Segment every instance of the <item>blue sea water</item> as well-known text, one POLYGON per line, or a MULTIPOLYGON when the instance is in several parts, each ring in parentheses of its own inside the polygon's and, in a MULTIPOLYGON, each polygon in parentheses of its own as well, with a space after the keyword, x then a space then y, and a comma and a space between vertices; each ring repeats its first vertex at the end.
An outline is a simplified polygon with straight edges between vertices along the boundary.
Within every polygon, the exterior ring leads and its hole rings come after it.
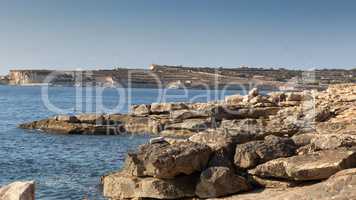
POLYGON ((102 199, 100 184, 100 177, 106 173, 120 169, 126 154, 129 150, 133 150, 139 145, 148 141, 149 136, 96 136, 47 134, 37 131, 22 130, 17 128, 17 124, 49 117, 59 113, 89 113, 96 112, 115 113, 119 112, 124 113, 128 111, 128 105, 135 104, 150 103, 160 101, 174 101, 178 102, 189 101, 195 101, 204 102, 209 100, 220 99, 227 95, 246 92, 242 91, 187 90, 170 90, 164 91, 156 89, 129 89, 131 90, 109 88, 105 89, 96 88, 52 87, 48 88, 36 86, 21 87, 11 86, 0 86, 0 186, 18 180, 36 180, 36 197, 40 200, 76 199, 80 200, 85 197, 98 200, 102 199))

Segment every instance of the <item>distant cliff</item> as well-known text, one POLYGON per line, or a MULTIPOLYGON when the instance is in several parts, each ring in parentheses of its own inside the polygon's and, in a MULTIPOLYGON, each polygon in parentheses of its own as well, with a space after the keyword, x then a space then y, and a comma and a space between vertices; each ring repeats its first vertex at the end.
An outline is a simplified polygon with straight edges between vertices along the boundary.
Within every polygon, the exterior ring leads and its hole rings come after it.
POLYGON ((291 85, 313 86, 317 87, 333 83, 341 83, 356 82, 356 70, 324 70, 306 71, 281 69, 249 68, 245 67, 233 68, 222 68, 190 67, 157 65, 151 64, 149 70, 143 69, 134 69, 120 68, 109 70, 71 71, 37 70, 11 70, 9 76, 9 83, 16 85, 25 85, 42 84, 47 83, 51 85, 89 85, 94 86, 109 85, 123 87, 147 87, 154 88, 161 87, 184 88, 219 89, 223 88, 228 89, 237 89, 243 87, 249 87, 251 86, 269 89, 287 88, 291 85))

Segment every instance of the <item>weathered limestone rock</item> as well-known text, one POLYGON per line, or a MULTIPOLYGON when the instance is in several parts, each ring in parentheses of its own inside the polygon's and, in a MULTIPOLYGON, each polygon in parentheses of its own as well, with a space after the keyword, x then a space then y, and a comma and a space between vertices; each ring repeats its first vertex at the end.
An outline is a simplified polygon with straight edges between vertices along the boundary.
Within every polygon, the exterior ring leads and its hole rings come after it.
POLYGON ((202 131, 211 127, 212 126, 211 119, 187 119, 182 122, 178 123, 168 124, 165 128, 170 130, 173 129, 177 130, 182 129, 190 130, 195 132, 202 131))
POLYGON ((355 199, 356 195, 356 169, 348 169, 339 172, 331 177, 327 180, 323 182, 309 186, 288 188, 289 189, 269 189, 261 190, 254 192, 246 194, 240 194, 229 197, 218 199, 231 200, 290 200, 344 200, 355 199))
POLYGON ((286 93, 286 101, 302 101, 303 99, 303 95, 302 93, 290 92, 291 93, 286 93))
POLYGON ((35 121, 27 124, 23 124, 19 125, 20 128, 31 129, 39 129, 48 132, 64 134, 74 134, 95 135, 106 135, 119 134, 120 132, 120 127, 116 127, 108 125, 100 125, 81 123, 72 123, 50 119, 46 119, 46 120, 35 121))
POLYGON ((214 151, 209 161, 209 166, 220 166, 233 167, 233 162, 232 164, 234 149, 234 144, 233 139, 229 134, 225 133, 218 132, 213 130, 209 130, 207 131, 198 133, 190 137, 189 140, 196 143, 204 144, 208 146, 214 151))
POLYGON ((296 146, 292 140, 288 138, 283 138, 271 135, 266 137, 264 141, 254 141, 243 144, 236 145, 236 151, 234 161, 235 165, 239 168, 249 169, 254 167, 259 164, 278 158, 283 157, 287 157, 291 156, 295 154, 296 146))
POLYGON ((149 115, 151 112, 150 107, 152 106, 150 105, 140 104, 142 105, 133 105, 131 108, 131 112, 135 115, 149 115))
POLYGON ((168 130, 164 130, 159 133, 159 135, 166 137, 181 138, 188 138, 193 135, 197 133, 195 132, 190 130, 182 129, 166 129, 168 130))
POLYGON ((141 145, 136 153, 129 153, 126 159, 124 168, 127 173, 133 176, 137 176, 141 177, 146 176, 150 176, 158 178, 173 178, 181 174, 189 175, 195 172, 200 171, 207 165, 210 156, 212 152, 210 148, 206 145, 190 142, 189 141, 170 145, 169 143, 161 143, 149 144, 141 145))
POLYGON ((324 150, 326 151, 321 151, 311 154, 301 155, 285 158, 281 158, 273 160, 257 166, 255 169, 248 171, 252 174, 260 177, 271 178, 278 178, 292 180, 298 180, 302 181, 313 180, 320 180, 325 179, 329 177, 340 170, 349 168, 356 167, 356 154, 354 151, 342 150, 324 150))
POLYGON ((258 96, 259 95, 259 91, 258 88, 254 88, 250 90, 248 94, 248 96, 253 97, 258 96))
POLYGON ((201 198, 208 198, 224 196, 235 193, 249 190, 250 187, 246 179, 242 177, 237 175, 230 169, 226 167, 210 167, 201 173, 199 181, 196 187, 196 195, 201 198))
POLYGON ((281 92, 272 92, 268 94, 269 96, 269 100, 273 103, 278 104, 278 103, 286 100, 286 96, 285 93, 281 92))
POLYGON ((212 150, 216 151, 220 149, 226 148, 227 149, 232 147, 229 147, 233 144, 233 140, 231 136, 228 134, 224 133, 216 132, 213 130, 209 130, 207 131, 198 133, 190 137, 189 140, 196 143, 203 144, 209 146, 212 150))
POLYGON ((249 179, 250 182, 261 187, 266 188, 278 188, 282 189, 285 188, 294 187, 302 184, 302 182, 286 180, 276 179, 269 179, 263 178, 256 176, 250 176, 249 179))
POLYGON ((263 135, 264 131, 264 121, 260 119, 241 119, 239 120, 223 120, 221 123, 220 127, 224 129, 235 130, 242 133, 249 133, 259 135, 263 135))
POLYGON ((188 106, 186 104, 182 103, 152 103, 151 106, 151 112, 154 113, 167 113, 174 110, 179 110, 188 109, 188 106))
POLYGON ((72 123, 79 123, 80 121, 76 116, 66 115, 57 115, 59 116, 55 116, 54 119, 58 121, 60 121, 72 123))
POLYGON ((291 138, 298 147, 301 147, 307 145, 311 143, 312 139, 318 137, 318 134, 316 133, 303 133, 305 134, 301 134, 295 135, 291 138))
POLYGON ((258 118, 266 118, 270 116, 271 115, 275 115, 281 109, 278 107, 260 107, 242 108, 230 106, 218 106, 213 109, 215 119, 219 120, 228 119, 238 119, 253 118, 257 119, 258 118))
POLYGON ((306 154, 311 153, 316 151, 332 149, 345 148, 350 148, 354 146, 356 146, 356 136, 354 135, 340 134, 315 134, 313 138, 310 140, 310 144, 304 146, 298 149, 298 154, 306 154))
POLYGON ((330 122, 320 123, 316 125, 316 131, 321 134, 326 134, 330 133, 339 134, 347 134, 356 135, 356 123, 354 118, 352 122, 352 120, 348 120, 335 122, 330 122))
POLYGON ((77 115, 74 117, 78 119, 80 123, 95 124, 101 125, 108 124, 110 123, 107 120, 107 116, 99 114, 79 114, 81 115, 77 115))
POLYGON ((15 182, 5 186, 1 187, 0 188, 0 199, 3 200, 35 200, 35 182, 33 181, 29 181, 25 182, 15 182))
POLYGON ((232 105, 235 104, 239 104, 243 102, 244 98, 244 96, 240 95, 233 95, 225 97, 225 103, 228 104, 232 105))
POLYGON ((195 196, 195 187, 198 176, 194 175, 188 176, 181 176, 174 179, 161 179, 150 177, 145 177, 143 178, 131 176, 122 171, 117 173, 111 174, 102 178, 103 190, 103 195, 111 199, 120 199, 143 198, 168 199, 179 199, 187 197, 191 197, 195 196))
POLYGON ((173 120, 179 121, 183 120, 195 118, 207 118, 213 115, 212 114, 210 111, 206 110, 175 110, 177 111, 172 111, 170 116, 171 116, 172 121, 173 120))

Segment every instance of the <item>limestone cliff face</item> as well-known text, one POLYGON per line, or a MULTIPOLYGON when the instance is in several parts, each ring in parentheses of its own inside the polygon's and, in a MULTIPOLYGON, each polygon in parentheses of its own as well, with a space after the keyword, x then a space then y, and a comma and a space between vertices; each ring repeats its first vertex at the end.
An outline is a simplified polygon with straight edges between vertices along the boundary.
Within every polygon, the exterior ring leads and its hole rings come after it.
MULTIPOLYGON (((122 68, 111 70, 74 71, 63 71, 41 70, 11 70, 9 76, 10 84, 17 85, 27 85, 48 83, 54 85, 110 85, 120 87, 146 87, 150 88, 165 87, 170 87, 179 83, 180 88, 203 88, 203 89, 228 86, 233 86, 238 88, 247 86, 253 82, 257 83, 252 85, 258 85, 259 80, 247 78, 242 78, 238 76, 215 74, 215 71, 205 71, 189 69, 162 67, 158 67, 150 70, 140 69, 128 69, 122 68)), ((266 81, 262 85, 274 87, 279 84, 278 82, 266 81)))
POLYGON ((39 84, 44 82, 47 76, 48 76, 55 71, 47 70, 11 70, 9 75, 10 79, 10 84, 18 85, 35 84, 39 84))

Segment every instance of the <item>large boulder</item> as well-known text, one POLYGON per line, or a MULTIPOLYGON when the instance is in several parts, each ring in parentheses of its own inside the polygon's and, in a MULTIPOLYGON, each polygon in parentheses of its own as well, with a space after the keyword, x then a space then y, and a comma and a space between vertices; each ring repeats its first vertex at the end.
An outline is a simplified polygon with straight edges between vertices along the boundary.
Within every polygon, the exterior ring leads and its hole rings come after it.
POLYGON ((35 200, 35 185, 34 181, 29 181, 25 182, 15 182, 5 186, 1 187, 0 188, 0 199, 3 200, 35 200))
POLYGON ((235 165, 239 168, 249 169, 267 161, 282 157, 289 157, 294 155, 297 148, 293 141, 288 138, 284 138, 271 135, 266 137, 264 141, 253 141, 246 143, 237 145, 234 160, 235 165))
POLYGON ((204 144, 210 147, 213 151, 213 153, 209 161, 209 166, 220 166, 233 167, 233 162, 232 164, 234 149, 234 145, 233 138, 228 134, 213 130, 206 130, 208 131, 198 133, 190 137, 189 140, 196 143, 204 144))
POLYGON ((135 105, 131 106, 131 113, 135 114, 133 115, 139 115, 137 116, 144 115, 149 115, 151 112, 150 107, 151 109, 151 105, 142 104, 140 105, 135 105))
POLYGON ((231 200, 290 200, 344 200, 355 199, 356 195, 356 169, 348 169, 339 172, 331 177, 326 181, 308 186, 301 187, 297 187, 285 189, 268 189, 260 190, 255 192, 244 194, 239 194, 234 196, 218 199, 231 200))
POLYGON ((232 194, 239 192, 246 191, 250 189, 249 185, 245 178, 235 174, 232 170, 226 167, 210 167, 201 173, 200 178, 195 191, 196 195, 201 198, 208 198, 224 196, 232 194))
POLYGON ((124 199, 143 198, 166 199, 179 199, 187 197, 191 197, 195 196, 195 187, 198 176, 194 175, 188 176, 181 176, 174 179, 161 179, 150 177, 136 177, 129 175, 124 172, 119 172, 117 173, 111 174, 102 178, 103 190, 103 195, 108 198, 113 199, 124 199))
POLYGON ((158 178, 173 178, 182 174, 189 175, 195 172, 200 171, 206 167, 212 152, 210 148, 206 145, 187 141, 174 144, 170 144, 165 142, 152 144, 141 145, 136 153, 128 153, 125 163, 124 168, 127 173, 133 176, 140 176, 138 177, 150 176, 158 178))
POLYGON ((293 157, 275 159, 260 165, 258 165, 255 169, 248 171, 252 174, 260 177, 269 178, 279 178, 283 179, 303 181, 314 180, 320 180, 325 179, 329 177, 335 173, 343 169, 351 168, 356 167, 356 154, 354 151, 344 150, 324 150, 326 151, 321 151, 311 154, 293 156, 293 157))

